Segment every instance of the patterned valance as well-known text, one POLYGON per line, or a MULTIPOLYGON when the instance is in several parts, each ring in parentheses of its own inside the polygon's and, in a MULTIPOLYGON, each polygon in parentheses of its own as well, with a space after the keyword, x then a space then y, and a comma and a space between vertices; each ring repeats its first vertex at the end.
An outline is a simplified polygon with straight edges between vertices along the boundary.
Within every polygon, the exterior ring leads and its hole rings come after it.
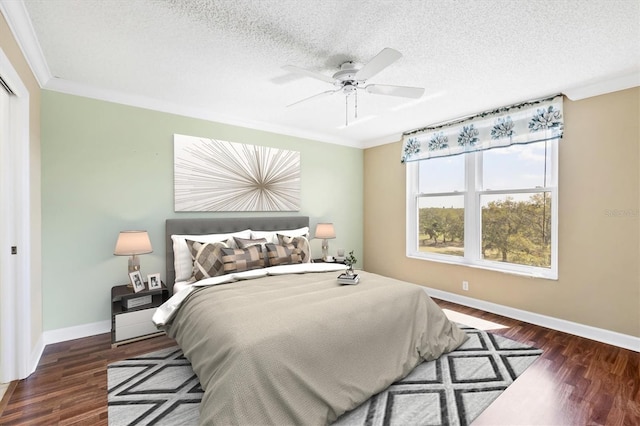
POLYGON ((524 144, 562 138, 563 132, 563 95, 519 104, 481 113, 473 116, 439 125, 422 128, 403 134, 402 162, 417 161, 437 157, 450 156, 500 147, 505 147, 515 144, 524 144))

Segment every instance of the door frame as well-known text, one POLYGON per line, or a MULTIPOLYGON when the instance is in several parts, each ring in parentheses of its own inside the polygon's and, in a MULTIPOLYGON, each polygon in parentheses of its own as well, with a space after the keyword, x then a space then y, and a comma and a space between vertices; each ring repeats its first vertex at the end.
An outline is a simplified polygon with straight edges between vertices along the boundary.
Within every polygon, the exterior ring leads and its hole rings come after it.
POLYGON ((30 153, 29 92, 1 47, 0 49, 0 75, 13 93, 9 98, 9 122, 8 137, 0 138, 2 156, 0 160, 0 240, 0 308, 0 382, 7 382, 27 377, 36 368, 32 365, 32 353, 34 337, 32 333, 31 276, 31 223, 30 153), (11 254, 11 246, 16 246, 18 251, 16 255, 11 254))

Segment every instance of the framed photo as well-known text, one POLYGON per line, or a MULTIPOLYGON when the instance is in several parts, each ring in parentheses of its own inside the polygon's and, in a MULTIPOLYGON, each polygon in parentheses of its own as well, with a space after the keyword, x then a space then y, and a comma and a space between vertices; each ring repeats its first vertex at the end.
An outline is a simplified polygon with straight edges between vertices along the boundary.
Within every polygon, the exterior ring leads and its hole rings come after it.
POLYGON ((142 277, 139 271, 135 271, 129 273, 131 283, 132 283, 135 294, 136 293, 140 291, 145 289, 145 285, 142 279, 142 277))
POLYGON ((160 273, 154 273, 156 274, 151 274, 147 276, 148 280, 148 286, 149 290, 157 289, 161 289, 161 284, 160 273))

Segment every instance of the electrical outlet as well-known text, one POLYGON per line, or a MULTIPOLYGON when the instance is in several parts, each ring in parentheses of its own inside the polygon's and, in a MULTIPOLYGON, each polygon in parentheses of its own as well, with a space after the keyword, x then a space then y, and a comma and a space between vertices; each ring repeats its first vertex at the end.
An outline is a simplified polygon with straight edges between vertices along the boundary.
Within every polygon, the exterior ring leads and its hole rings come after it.
POLYGON ((468 281, 463 281, 462 284, 462 288, 464 291, 468 291, 469 289, 469 285, 468 281))

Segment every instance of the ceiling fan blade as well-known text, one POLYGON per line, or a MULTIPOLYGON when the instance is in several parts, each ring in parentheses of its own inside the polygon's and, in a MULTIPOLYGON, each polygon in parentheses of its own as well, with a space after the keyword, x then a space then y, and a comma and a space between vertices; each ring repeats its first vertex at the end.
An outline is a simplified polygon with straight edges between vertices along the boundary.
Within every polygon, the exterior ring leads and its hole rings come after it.
POLYGON ((356 73, 355 78, 358 80, 367 80, 375 75, 402 57, 402 54, 396 50, 391 48, 385 48, 380 52, 371 60, 366 64, 356 73))
POLYGON ((301 100, 288 105, 286 106, 290 107, 310 100, 323 97, 340 91, 342 89, 337 89, 339 90, 331 90, 319 93, 310 97, 301 100))
POLYGON ((283 69, 310 77, 332 84, 334 83, 334 79, 321 73, 303 68, 291 65, 284 65, 283 69))
POLYGON ((369 93, 383 95, 396 96, 400 97, 413 98, 419 98, 425 93, 425 88, 403 86, 385 85, 381 85, 373 84, 365 86, 365 90, 369 93))

